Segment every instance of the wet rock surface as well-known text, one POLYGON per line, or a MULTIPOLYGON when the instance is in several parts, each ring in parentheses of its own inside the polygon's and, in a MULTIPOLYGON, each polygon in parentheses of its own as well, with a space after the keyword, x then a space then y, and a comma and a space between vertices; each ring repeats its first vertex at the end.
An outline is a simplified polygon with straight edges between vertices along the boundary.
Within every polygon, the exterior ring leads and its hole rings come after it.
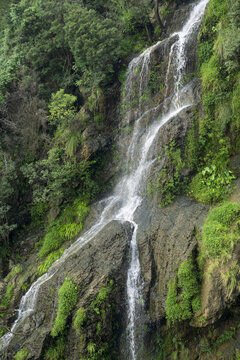
POLYGON ((199 232, 208 212, 208 207, 185 197, 179 197, 173 204, 163 209, 160 208, 158 204, 154 205, 146 200, 138 211, 137 217, 141 219, 138 236, 140 258, 143 276, 145 283, 145 294, 150 311, 150 315, 153 322, 158 321, 165 316, 167 291, 168 291, 168 282, 171 278, 175 277, 180 264, 187 259, 197 246, 196 232, 199 232))
MULTIPOLYGON (((131 234, 131 228, 128 223, 122 224, 116 221, 112 221, 101 230, 90 243, 85 245, 72 256, 67 259, 56 274, 43 284, 40 288, 37 299, 37 312, 29 314, 14 330, 15 335, 4 355, 6 359, 12 359, 12 355, 19 346, 29 348, 29 358, 34 359, 39 359, 44 341, 52 329, 56 314, 58 301, 58 297, 57 293, 66 276, 72 278, 74 282, 80 289, 78 306, 88 307, 102 286, 107 284, 110 279, 114 281, 117 285, 115 296, 117 300, 115 310, 116 313, 122 313, 124 304, 126 272, 128 260, 129 241, 131 234)), ((71 359, 79 359, 79 351, 77 345, 78 342, 73 333, 69 340, 74 348, 71 353, 71 359)))

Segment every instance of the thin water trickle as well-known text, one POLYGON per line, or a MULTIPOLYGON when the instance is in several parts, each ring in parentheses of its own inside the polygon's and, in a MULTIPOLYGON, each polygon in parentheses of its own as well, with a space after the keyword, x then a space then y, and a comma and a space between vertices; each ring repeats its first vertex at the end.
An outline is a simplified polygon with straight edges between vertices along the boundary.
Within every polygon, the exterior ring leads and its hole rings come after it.
POLYGON ((129 64, 123 102, 127 109, 123 123, 129 122, 131 118, 131 102, 133 98, 138 101, 138 106, 131 139, 126 152, 126 173, 116 186, 111 196, 101 201, 104 205, 103 211, 97 223, 93 226, 71 246, 65 251, 62 257, 53 264, 46 274, 39 278, 22 298, 19 307, 18 316, 9 333, 5 334, 0 340, 0 350, 4 350, 9 344, 14 335, 20 328, 26 318, 35 312, 39 289, 60 270, 66 259, 74 254, 85 244, 93 239, 106 224, 113 220, 123 222, 128 221, 132 226, 132 237, 130 245, 130 262, 127 277, 127 317, 128 351, 127 360, 135 360, 140 359, 140 344, 143 339, 137 334, 137 325, 144 315, 144 308, 142 300, 143 283, 138 253, 137 236, 138 225, 134 220, 135 211, 142 203, 142 191, 145 187, 148 173, 154 161, 153 145, 162 126, 171 119, 178 115, 181 111, 192 105, 187 100, 181 101, 182 84, 181 83, 185 73, 186 59, 186 47, 191 36, 200 22, 207 4, 209 0, 201 0, 194 6, 186 23, 181 31, 171 36, 177 35, 177 39, 170 49, 166 77, 166 97, 168 90, 168 81, 173 70, 175 79, 175 85, 170 104, 166 102, 163 109, 164 114, 159 118, 159 106, 149 109, 142 109, 140 98, 149 84, 151 56, 154 50, 160 46, 162 42, 155 44, 133 60, 129 64), (146 129, 144 125, 144 117, 150 114, 152 120, 146 129), (138 81, 138 89, 137 94, 134 88, 134 82, 138 81))

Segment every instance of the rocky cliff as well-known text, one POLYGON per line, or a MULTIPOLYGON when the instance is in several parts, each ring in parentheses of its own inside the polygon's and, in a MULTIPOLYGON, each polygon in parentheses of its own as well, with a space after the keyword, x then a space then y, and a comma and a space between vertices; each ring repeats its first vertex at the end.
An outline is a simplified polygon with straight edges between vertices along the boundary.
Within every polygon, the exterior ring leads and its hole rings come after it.
MULTIPOLYGON (((198 31, 186 45, 187 58, 178 101, 187 104, 164 122, 151 143, 153 150, 146 159, 151 165, 150 170, 142 177, 138 187, 142 200, 128 223, 122 215, 106 224, 101 223, 102 214, 112 201, 110 197, 92 205, 81 234, 92 234, 80 247, 71 240, 65 243, 65 248, 69 248, 52 266, 44 276, 40 277, 37 268, 42 262, 33 248, 29 255, 0 282, 1 310, 0 326, 8 344, 2 347, 1 359, 44 359, 48 360, 67 359, 132 359, 128 349, 128 338, 129 306, 126 285, 129 266, 132 259, 132 237, 137 225, 137 241, 143 287, 140 302, 145 321, 136 332, 136 338, 143 342, 137 347, 136 358, 144 360, 163 359, 238 359, 239 353, 237 349, 240 341, 240 313, 238 308, 240 289, 238 282, 240 275, 239 223, 240 213, 239 180, 235 179, 234 192, 225 198, 237 208, 230 210, 226 206, 223 211, 231 211, 231 219, 225 224, 215 224, 216 229, 224 227, 226 243, 225 257, 217 253, 216 257, 210 256, 205 247, 204 228, 215 205, 196 201, 188 187, 196 171, 187 160, 190 132, 195 129, 196 119, 203 115, 201 80, 196 76, 197 62, 198 31), (15 310, 19 305, 21 297, 32 286, 36 288, 36 302, 29 299, 20 303, 19 314, 25 315, 11 327, 17 316, 15 310), (190 295, 187 313, 183 307, 185 286, 184 275, 187 283, 191 283, 194 272, 196 293, 190 295), (168 307, 172 280, 174 284, 175 308, 180 305, 180 314, 171 316, 168 307), (190 264, 190 274, 181 275, 182 264, 190 264), (100 219, 99 231, 90 233, 100 219), (196 295, 201 302, 194 308, 193 301, 196 295)), ((96 125, 92 124, 83 129, 84 144, 78 150, 79 159, 89 159, 94 154, 107 149, 116 141, 116 155, 111 163, 105 164, 101 176, 104 183, 111 187, 134 168, 131 163, 127 171, 123 167, 128 152, 135 146, 141 149, 147 128, 163 115, 166 107, 170 107, 174 100, 176 77, 174 65, 169 59, 172 47, 178 40, 177 35, 167 38, 169 34, 179 31, 189 15, 193 5, 185 5, 175 10, 161 43, 153 46, 150 55, 135 67, 131 77, 132 90, 130 94, 122 94, 123 101, 118 105, 119 87, 113 88, 114 102, 108 96, 99 100, 112 127, 117 121, 119 129, 113 134, 110 126, 101 128, 96 137, 96 125), (131 139, 135 136, 134 125, 139 119, 137 144, 131 146, 131 139), (147 58, 148 75, 146 85, 144 75, 138 81, 147 58)), ((41 233, 26 237, 26 243, 36 243, 41 237, 41 233)), ((239 157, 232 158, 232 168, 239 174, 239 157)), ((116 209, 130 210, 126 207, 120 207, 118 198, 110 210, 115 215, 116 209)), ((139 149, 131 156, 133 163, 141 154, 139 149)), ((125 204, 123 196, 119 201, 125 204)), ((125 191, 128 196, 127 181, 125 191)))

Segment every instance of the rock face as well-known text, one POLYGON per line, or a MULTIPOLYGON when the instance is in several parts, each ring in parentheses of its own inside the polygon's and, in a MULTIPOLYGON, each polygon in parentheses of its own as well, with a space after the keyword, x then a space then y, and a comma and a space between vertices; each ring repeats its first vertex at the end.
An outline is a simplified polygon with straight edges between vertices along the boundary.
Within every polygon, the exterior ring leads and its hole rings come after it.
POLYGON ((235 248, 229 261, 223 264, 216 264, 209 262, 206 265, 204 271, 204 279, 202 283, 202 307, 201 311, 204 318, 204 325, 211 324, 217 321, 221 317, 228 307, 230 307, 236 300, 240 293, 240 286, 239 282, 240 278, 240 244, 237 244, 235 248))
MULTIPOLYGON (((113 280, 116 285, 114 291, 116 302, 114 311, 116 316, 121 318, 121 313, 123 312, 125 291, 124 289, 128 259, 129 240, 131 232, 130 224, 126 224, 122 225, 114 220, 102 229, 90 243, 85 245, 76 253, 65 261, 63 265, 57 273, 40 287, 37 300, 36 313, 31 313, 15 330, 16 335, 11 342, 5 355, 5 359, 12 359, 13 354, 19 346, 28 348, 29 352, 28 358, 35 359, 39 359, 42 351, 42 347, 44 342, 51 330, 55 319, 58 302, 58 297, 57 292, 64 280, 66 276, 74 279, 74 283, 79 287, 79 299, 77 307, 83 307, 87 308, 102 286, 106 286, 109 280, 113 280)), ((69 338, 70 354, 71 359, 79 359, 79 351, 78 340, 73 330, 69 338)), ((106 333, 106 338, 110 335, 106 333)), ((121 329, 121 322, 119 326, 121 329)))
POLYGON ((200 230, 208 211, 208 207, 184 197, 179 197, 173 204, 163 209, 160 208, 156 203, 154 207, 147 200, 143 205, 139 211, 138 217, 142 220, 139 229, 139 242, 140 256, 142 271, 145 283, 145 294, 150 312, 151 320, 157 322, 165 317, 166 309, 167 286, 170 279, 176 276, 177 270, 181 262, 185 261, 188 257, 196 248, 197 244, 196 233, 200 230))

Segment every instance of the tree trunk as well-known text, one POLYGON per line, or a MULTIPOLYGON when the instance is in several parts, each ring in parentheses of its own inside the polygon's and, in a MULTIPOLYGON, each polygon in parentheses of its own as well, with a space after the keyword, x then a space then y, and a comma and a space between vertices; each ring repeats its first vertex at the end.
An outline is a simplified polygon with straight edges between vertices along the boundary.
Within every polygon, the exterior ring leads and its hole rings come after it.
POLYGON ((159 12, 159 0, 154 0, 154 7, 155 17, 157 22, 161 29, 165 28, 164 27, 164 26, 160 17, 159 12))
POLYGON ((149 25, 150 24, 146 24, 145 27, 147 34, 149 42, 152 43, 153 41, 153 28, 151 24, 149 25))

